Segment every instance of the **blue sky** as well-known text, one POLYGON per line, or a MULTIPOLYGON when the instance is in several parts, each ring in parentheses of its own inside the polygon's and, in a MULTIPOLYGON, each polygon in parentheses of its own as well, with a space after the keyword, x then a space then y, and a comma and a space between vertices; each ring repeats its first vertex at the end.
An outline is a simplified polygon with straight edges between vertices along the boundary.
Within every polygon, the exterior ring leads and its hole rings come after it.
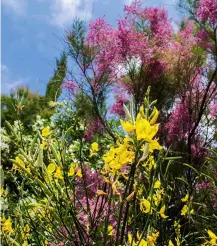
MULTIPOLYGON (((123 6, 130 3, 132 0, 1 0, 2 18, 1 26, 2 32, 1 49, 2 53, 1 62, 1 87, 2 93, 9 93, 10 90, 20 85, 28 85, 31 90, 44 94, 46 85, 53 73, 55 66, 55 58, 60 56, 61 52, 65 49, 61 40, 64 34, 64 30, 68 30, 74 18, 78 17, 88 22, 100 16, 104 16, 108 23, 115 24, 119 16, 123 15, 123 6)), ((169 17, 175 20, 179 19, 180 15, 176 9, 177 0, 143 0, 144 6, 162 6, 168 9, 169 17)))

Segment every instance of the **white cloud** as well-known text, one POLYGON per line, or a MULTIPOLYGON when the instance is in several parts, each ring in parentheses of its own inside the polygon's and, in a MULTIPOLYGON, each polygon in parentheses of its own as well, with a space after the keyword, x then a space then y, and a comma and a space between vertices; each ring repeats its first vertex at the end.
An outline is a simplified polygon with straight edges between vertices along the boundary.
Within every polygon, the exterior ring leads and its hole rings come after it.
POLYGON ((134 1, 132 0, 123 0, 123 2, 125 5, 129 5, 134 1))
POLYGON ((10 11, 12 10, 15 14, 20 15, 24 15, 27 9, 27 0, 2 0, 2 5, 4 6, 10 11))
POLYGON ((63 27, 69 25, 67 24, 71 24, 74 18, 77 17, 83 20, 87 20, 91 19, 92 15, 94 0, 53 0, 50 8, 52 13, 51 12, 50 20, 51 24, 55 25, 62 28, 63 27))
POLYGON ((3 93, 7 93, 11 91, 9 90, 15 89, 17 86, 24 85, 24 86, 28 84, 29 80, 29 78, 27 77, 22 77, 19 75, 13 74, 10 70, 5 64, 1 64, 1 88, 3 93))

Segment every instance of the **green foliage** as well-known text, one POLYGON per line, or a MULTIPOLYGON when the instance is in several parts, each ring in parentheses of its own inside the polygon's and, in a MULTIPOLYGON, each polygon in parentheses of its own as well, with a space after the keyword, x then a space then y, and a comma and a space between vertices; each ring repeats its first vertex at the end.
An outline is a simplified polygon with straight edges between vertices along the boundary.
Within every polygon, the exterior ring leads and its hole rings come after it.
POLYGON ((1 109, 2 115, 1 122, 4 127, 6 120, 12 123, 16 120, 19 119, 23 124, 25 128, 29 130, 32 124, 34 123, 36 116, 46 110, 47 105, 46 105, 44 97, 30 91, 29 88, 22 87, 18 87, 16 90, 12 91, 10 95, 2 95, 1 98, 1 109))
POLYGON ((60 58, 56 60, 56 69, 53 76, 48 83, 46 90, 45 97, 48 102, 51 101, 56 101, 60 95, 61 93, 61 86, 66 75, 67 67, 67 58, 65 53, 63 53, 60 58))

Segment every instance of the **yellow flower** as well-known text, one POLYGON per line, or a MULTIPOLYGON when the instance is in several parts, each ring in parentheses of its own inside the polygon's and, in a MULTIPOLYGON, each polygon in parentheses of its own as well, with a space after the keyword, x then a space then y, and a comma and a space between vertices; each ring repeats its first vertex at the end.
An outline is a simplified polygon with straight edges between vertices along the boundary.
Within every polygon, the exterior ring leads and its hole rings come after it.
POLYGON ((57 166, 56 171, 54 175, 54 177, 58 178, 59 179, 63 179, 62 173, 60 167, 58 167, 57 166))
POLYGON ((133 239, 131 234, 128 234, 128 241, 129 245, 135 246, 136 244, 134 240, 133 239))
POLYGON ((97 190, 96 194, 97 192, 97 195, 101 196, 99 195, 108 195, 108 194, 101 190, 97 190))
POLYGON ((52 163, 48 165, 47 169, 47 173, 48 175, 52 175, 53 173, 56 169, 56 165, 53 163, 52 163))
POLYGON ((48 245, 49 242, 46 240, 44 241, 44 245, 48 245))
POLYGON ((108 227, 108 235, 111 236, 113 235, 113 228, 110 224, 108 227))
POLYGON ((51 132, 49 128, 47 127, 46 127, 42 129, 42 136, 45 137, 51 134, 51 132))
POLYGON ((181 211, 181 215, 185 216, 187 214, 188 210, 188 206, 186 205, 184 205, 181 211))
POLYGON ((13 233, 14 231, 12 227, 12 223, 10 218, 6 220, 2 223, 2 231, 5 232, 13 233))
POLYGON ((91 144, 91 147, 94 152, 98 152, 99 150, 98 143, 94 142, 91 144))
POLYGON ((103 156, 103 159, 105 163, 105 167, 104 165, 105 171, 106 171, 114 174, 116 171, 120 169, 124 166, 133 162, 135 155, 134 151, 131 149, 134 147, 129 144, 129 138, 125 139, 124 138, 124 143, 122 144, 119 143, 117 148, 116 146, 116 148, 112 146, 108 152, 103 156))
POLYGON ((146 199, 141 199, 140 202, 140 210, 145 213, 149 213, 151 209, 151 205, 149 201, 146 199))
POLYGON ((112 189, 115 195, 116 194, 120 196, 121 196, 121 195, 116 186, 116 182, 115 181, 112 185, 112 189))
POLYGON ((68 173, 68 176, 74 176, 75 172, 75 168, 72 166, 71 166, 68 173))
POLYGON ((162 218, 166 219, 168 216, 165 215, 166 206, 165 205, 160 209, 159 213, 162 218))
POLYGON ((154 149, 155 150, 161 150, 162 148, 162 146, 156 141, 158 140, 153 139, 155 140, 151 140, 149 144, 149 152, 152 153, 154 149))
POLYGON ((174 245, 170 239, 168 246, 174 246, 174 245))
MULTIPOLYGON (((25 168, 25 163, 17 156, 15 159, 16 162, 20 165, 25 168)), ((20 173, 21 171, 20 167, 18 167, 15 162, 13 165, 13 169, 18 170, 20 173)))
POLYGON ((180 200, 183 202, 187 202, 189 198, 189 194, 187 193, 185 197, 180 200))
POLYGON ((26 233, 30 232, 30 228, 28 224, 26 224, 26 226, 24 228, 24 232, 26 233))
POLYGON ((210 243, 212 246, 216 246, 217 244, 217 236, 210 230, 207 231, 210 238, 210 243))
POLYGON ((136 121, 136 130, 137 140, 145 140, 146 142, 150 142, 156 134, 158 130, 158 125, 153 125, 152 127, 149 122, 145 119, 141 119, 141 118, 138 113, 136 121))
POLYGON ((160 180, 157 180, 154 185, 154 189, 159 189, 161 185, 161 184, 160 180))
POLYGON ((47 145, 46 141, 43 140, 41 144, 40 145, 41 148, 44 149, 45 149, 47 145))
POLYGON ((147 236, 148 241, 150 246, 155 246, 155 243, 156 241, 159 236, 159 232, 155 232, 157 233, 152 233, 152 235, 151 236, 147 236))
POLYGON ((125 131, 129 133, 130 133, 135 130, 135 125, 132 124, 127 121, 125 122, 122 120, 120 120, 120 122, 124 130, 125 131))
POLYGON ((149 156, 149 157, 146 163, 143 164, 144 167, 148 166, 148 169, 151 170, 152 168, 156 168, 156 163, 154 157, 155 156, 149 156))
POLYGON ((4 193, 4 188, 2 186, 0 189, 0 196, 1 198, 4 193))
POLYGON ((153 200, 155 205, 158 206, 162 199, 162 192, 163 194, 162 190, 157 190, 156 194, 153 195, 153 200))
POLYGON ((128 241, 129 245, 136 246, 147 246, 148 245, 146 241, 143 239, 141 239, 141 237, 137 232, 137 236, 138 240, 137 242, 134 241, 131 234, 128 234, 128 241), (140 240, 140 244, 139 242, 140 240))
POLYGON ((151 125, 155 124, 159 115, 159 112, 155 106, 152 114, 154 116, 151 118, 150 123, 151 125))
POLYGON ((134 191, 130 194, 129 195, 126 199, 128 202, 132 200, 133 200, 135 193, 135 191, 134 191))
POLYGON ((111 182, 108 178, 104 177, 104 182, 110 184, 111 184, 111 182))
POLYGON ((83 174, 82 176, 82 172, 81 168, 79 168, 76 174, 78 177, 82 178, 83 174))

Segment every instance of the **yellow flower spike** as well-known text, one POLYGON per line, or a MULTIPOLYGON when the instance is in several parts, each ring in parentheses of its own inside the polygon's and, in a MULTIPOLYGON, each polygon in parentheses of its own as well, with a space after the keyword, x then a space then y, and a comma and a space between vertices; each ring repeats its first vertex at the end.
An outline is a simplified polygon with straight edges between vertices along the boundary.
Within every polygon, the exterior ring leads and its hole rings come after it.
POLYGON ((72 165, 69 170, 68 174, 69 178, 70 176, 74 176, 75 172, 75 169, 72 165))
POLYGON ((101 190, 97 190, 96 194, 99 196, 102 195, 107 195, 105 196, 109 195, 105 192, 101 190))
POLYGON ((160 209, 159 213, 161 217, 165 219, 169 217, 165 215, 166 206, 165 205, 160 209))
POLYGON ((94 142, 91 144, 92 151, 97 152, 99 151, 99 148, 98 143, 94 142))
POLYGON ((120 120, 120 122, 124 130, 125 131, 129 133, 130 133, 135 130, 135 125, 132 124, 127 121, 125 122, 122 120, 120 120))
POLYGON ((5 232, 13 233, 14 231, 12 227, 12 223, 10 218, 6 220, 2 223, 2 231, 5 232))
POLYGON ((42 136, 45 137, 49 136, 52 132, 48 127, 46 127, 42 129, 42 136))
POLYGON ((159 189, 161 185, 161 184, 160 180, 157 180, 154 185, 154 189, 159 189))
POLYGON ((188 210, 188 206, 186 205, 184 205, 181 211, 181 215, 185 216, 187 214, 188 210))
POLYGON ((189 199, 189 194, 187 193, 184 198, 181 199, 182 202, 187 202, 189 199))
POLYGON ((170 239, 168 246, 174 246, 174 245, 170 239))
POLYGON ((141 199, 140 202, 140 210, 145 213, 149 213, 151 210, 151 203, 146 199, 141 199))
POLYGON ((80 167, 77 171, 76 176, 80 177, 81 179, 83 177, 81 168, 80 167))
POLYGON ((108 231, 108 235, 111 236, 113 235, 113 228, 110 224, 107 229, 108 231))
POLYGON ((59 166, 58 168, 57 166, 56 171, 54 175, 54 177, 56 177, 58 179, 63 179, 62 172, 59 166))
POLYGON ((155 124, 158 118, 159 114, 159 112, 156 107, 154 107, 153 114, 153 116, 150 121, 150 124, 153 125, 155 124))

